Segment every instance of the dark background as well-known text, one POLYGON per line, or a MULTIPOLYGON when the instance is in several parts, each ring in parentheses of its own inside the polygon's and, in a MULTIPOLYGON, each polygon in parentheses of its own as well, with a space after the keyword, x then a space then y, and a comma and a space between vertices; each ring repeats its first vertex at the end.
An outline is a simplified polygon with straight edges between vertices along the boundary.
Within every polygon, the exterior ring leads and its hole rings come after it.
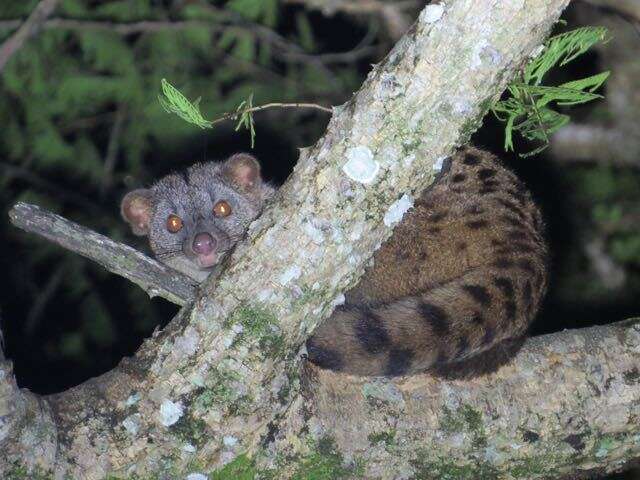
MULTIPOLYGON (((0 267, 4 280, 0 293, 0 318, 7 356, 13 360, 19 384, 41 394, 60 391, 108 370, 135 352, 143 339, 166 324, 178 308, 160 299, 149 300, 139 288, 89 262, 11 226, 5 213, 18 200, 34 202, 90 228, 145 250, 147 246, 129 233, 119 218, 119 202, 125 192, 197 161, 222 158, 233 152, 251 150, 247 131, 235 132, 233 122, 220 124, 213 130, 201 130, 163 111, 157 100, 161 78, 166 78, 190 98, 202 97, 201 106, 206 118, 213 119, 233 109, 253 92, 255 105, 271 102, 312 102, 327 106, 346 102, 363 81, 371 66, 384 56, 424 2, 399 2, 403 24, 397 25, 378 11, 316 11, 299 1, 235 0, 230 2, 133 0, 108 2, 64 0, 54 17, 77 20, 74 24, 51 25, 23 46, 0 75, 0 198, 4 221, 0 223, 0 267), (116 26, 149 19, 162 24, 179 21, 208 23, 122 34, 116 26)), ((504 126, 489 114, 472 141, 497 153, 525 180, 544 210, 553 257, 551 288, 532 333, 537 334, 618 321, 640 313, 640 164, 612 158, 556 156, 552 148, 530 159, 517 156, 532 147, 518 140, 515 154, 503 152, 504 126)), ((632 84, 640 85, 640 68, 611 53, 613 49, 640 50, 640 31, 634 19, 574 1, 558 31, 586 24, 608 25, 614 40, 551 75, 551 85, 611 69, 613 78, 631 74, 631 82, 609 82, 604 91, 605 99, 568 111, 576 123, 628 129, 629 150, 637 149, 638 121, 622 121, 609 95, 628 96, 626 109, 640 103, 632 84)), ((266 177, 280 184, 295 164, 298 148, 312 144, 322 135, 329 116, 316 110, 269 110, 255 115, 257 137, 253 153, 262 161, 266 177)), ((25 18, 37 2, 0 1, 0 41, 12 33, 8 20, 25 18)))

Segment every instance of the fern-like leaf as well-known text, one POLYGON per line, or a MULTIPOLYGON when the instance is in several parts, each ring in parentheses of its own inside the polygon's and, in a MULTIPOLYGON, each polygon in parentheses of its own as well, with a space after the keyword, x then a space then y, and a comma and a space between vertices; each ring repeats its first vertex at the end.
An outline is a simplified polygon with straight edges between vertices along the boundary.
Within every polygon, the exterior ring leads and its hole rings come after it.
POLYGON ((201 128, 212 128, 212 123, 204 118, 201 113, 199 107, 200 97, 195 102, 191 102, 178 90, 165 79, 161 79, 161 85, 163 96, 159 94, 158 98, 161 105, 168 113, 174 113, 184 120, 201 128))
POLYGON ((583 27, 551 38, 546 42, 542 52, 527 65, 520 77, 512 82, 507 88, 508 97, 495 103, 492 108, 494 115, 501 121, 505 122, 505 138, 504 147, 506 151, 514 150, 513 131, 517 132, 529 141, 540 142, 540 146, 520 156, 529 156, 543 151, 549 144, 549 136, 567 124, 570 120, 569 116, 557 112, 550 107, 552 103, 561 106, 575 105, 589 102, 603 97, 593 92, 601 88, 611 72, 604 72, 584 78, 564 83, 558 86, 541 85, 544 75, 552 68, 566 64, 583 54, 596 43, 607 40, 607 31, 602 27, 583 27))

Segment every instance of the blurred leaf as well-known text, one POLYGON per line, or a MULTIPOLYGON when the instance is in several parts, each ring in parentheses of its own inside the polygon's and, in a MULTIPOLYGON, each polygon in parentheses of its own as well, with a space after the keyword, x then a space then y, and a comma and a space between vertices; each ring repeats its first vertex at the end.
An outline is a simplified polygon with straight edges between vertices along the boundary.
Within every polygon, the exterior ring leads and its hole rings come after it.
POLYGON ((308 52, 313 52, 315 49, 315 43, 312 28, 307 15, 305 12, 298 12, 295 18, 299 41, 300 45, 308 52))
POLYGON ((60 339, 59 348, 61 354, 66 357, 78 357, 86 355, 86 346, 84 336, 79 332, 64 333, 60 339))

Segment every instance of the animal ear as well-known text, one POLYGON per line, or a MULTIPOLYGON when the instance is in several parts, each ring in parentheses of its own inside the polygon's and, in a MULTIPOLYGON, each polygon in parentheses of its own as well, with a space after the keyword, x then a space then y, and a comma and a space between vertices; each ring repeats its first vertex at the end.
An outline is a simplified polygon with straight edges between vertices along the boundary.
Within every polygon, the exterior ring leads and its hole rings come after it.
POLYGON ((249 154, 245 153, 239 153, 231 156, 224 162, 221 169, 223 176, 229 180, 234 185, 246 191, 250 191, 255 189, 261 184, 260 166, 256 158, 249 154))
POLYGON ((148 234, 152 211, 152 192, 148 189, 137 189, 126 194, 121 203, 121 214, 125 221, 129 223, 134 234, 140 236, 144 236, 148 234))

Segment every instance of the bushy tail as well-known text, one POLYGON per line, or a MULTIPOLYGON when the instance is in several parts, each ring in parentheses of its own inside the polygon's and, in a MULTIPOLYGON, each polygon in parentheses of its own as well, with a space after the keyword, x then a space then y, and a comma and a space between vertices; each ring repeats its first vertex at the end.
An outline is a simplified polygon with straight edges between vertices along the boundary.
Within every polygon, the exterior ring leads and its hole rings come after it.
MULTIPOLYGON (((394 376, 428 370, 445 371, 473 357, 481 360, 493 352, 500 352, 503 347, 517 345, 537 310, 545 289, 546 277, 544 265, 529 258, 506 254, 489 264, 475 268, 448 282, 415 296, 405 297, 390 303, 374 306, 342 306, 319 327, 307 343, 308 358, 321 367, 353 374, 394 376)), ((476 371, 483 371, 480 365, 474 365, 476 371)))

